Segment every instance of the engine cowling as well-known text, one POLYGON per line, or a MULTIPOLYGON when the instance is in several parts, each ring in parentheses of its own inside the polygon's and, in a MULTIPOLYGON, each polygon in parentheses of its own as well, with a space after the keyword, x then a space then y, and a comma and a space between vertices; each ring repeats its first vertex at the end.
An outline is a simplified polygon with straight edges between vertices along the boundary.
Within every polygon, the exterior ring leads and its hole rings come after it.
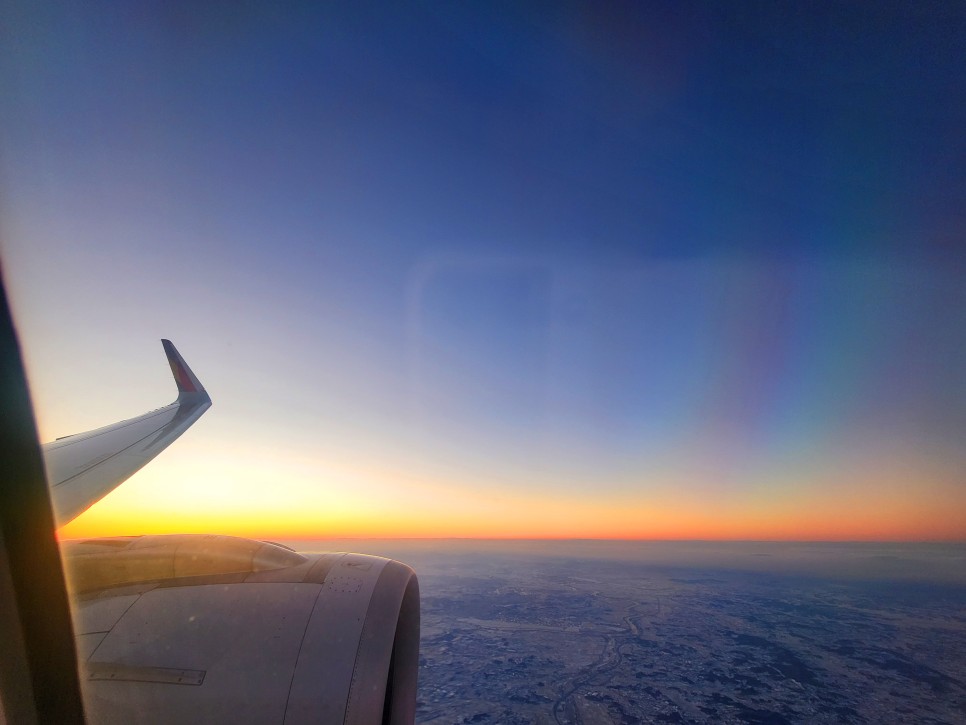
POLYGON ((356 725, 414 722, 419 640, 419 596, 417 576, 407 565, 390 559, 349 553, 299 554, 278 545, 222 536, 146 536, 63 543, 64 560, 73 593, 73 612, 85 705, 91 722, 349 723, 356 725))

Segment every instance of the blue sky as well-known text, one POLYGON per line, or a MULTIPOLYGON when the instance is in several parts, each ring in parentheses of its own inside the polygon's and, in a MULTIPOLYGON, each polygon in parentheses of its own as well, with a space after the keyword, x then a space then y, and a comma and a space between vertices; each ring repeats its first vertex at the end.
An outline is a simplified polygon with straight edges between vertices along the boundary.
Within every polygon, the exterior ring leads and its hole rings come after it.
MULTIPOLYGON (((259 475, 284 491, 292 458, 319 468, 318 487, 326 487, 325 461, 356 472, 375 461, 393 474, 433 481, 464 514, 475 505, 461 494, 492 485, 496 495, 645 497, 650 517, 670 490, 750 498, 794 494, 820 518, 836 489, 862 498, 882 469, 903 471, 887 494, 920 489, 935 508, 963 500, 966 373, 964 258, 966 83, 958 51, 966 34, 962 11, 936 6, 765 3, 736 6, 679 3, 440 5, 424 3, 283 4, 10 4, 3 62, 2 194, 4 266, 23 335, 43 433, 51 437, 106 423, 161 403, 171 391, 155 375, 158 337, 171 337, 211 390, 216 405, 185 444, 182 477, 196 448, 246 460, 257 448, 259 475)), ((357 474, 379 491, 379 472, 357 474)), ((966 535, 947 521, 943 535, 966 535)))

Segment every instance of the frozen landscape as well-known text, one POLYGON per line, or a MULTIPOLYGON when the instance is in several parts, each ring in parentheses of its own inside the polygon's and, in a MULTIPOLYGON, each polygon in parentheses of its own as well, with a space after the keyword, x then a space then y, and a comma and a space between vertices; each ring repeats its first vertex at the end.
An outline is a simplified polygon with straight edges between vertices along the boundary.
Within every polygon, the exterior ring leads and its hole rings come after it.
POLYGON ((392 555, 410 563, 419 572, 422 594, 422 637, 417 721, 426 725, 449 723, 828 723, 851 722, 963 723, 966 719, 966 587, 962 581, 965 547, 944 545, 639 543, 605 542, 343 542, 324 543, 392 555))

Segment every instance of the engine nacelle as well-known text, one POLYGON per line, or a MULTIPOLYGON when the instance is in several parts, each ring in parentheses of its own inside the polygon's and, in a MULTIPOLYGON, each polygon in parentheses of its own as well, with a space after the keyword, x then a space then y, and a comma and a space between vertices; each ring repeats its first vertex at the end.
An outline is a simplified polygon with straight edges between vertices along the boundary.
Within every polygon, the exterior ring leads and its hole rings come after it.
POLYGON ((63 543, 64 560, 73 593, 73 614, 85 705, 91 722, 326 723, 408 725, 414 721, 419 639, 419 593, 416 575, 406 564, 380 557, 342 553, 301 555, 277 545, 223 536, 149 536, 63 543))

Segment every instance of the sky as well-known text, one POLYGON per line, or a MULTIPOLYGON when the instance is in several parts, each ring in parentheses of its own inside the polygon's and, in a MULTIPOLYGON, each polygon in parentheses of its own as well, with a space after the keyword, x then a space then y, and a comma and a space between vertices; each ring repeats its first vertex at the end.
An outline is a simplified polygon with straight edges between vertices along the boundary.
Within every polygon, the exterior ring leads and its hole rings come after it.
POLYGON ((32 387, 41 441, 94 428, 164 405, 175 396, 158 339, 171 338, 212 395, 213 408, 161 456, 61 532, 62 537, 198 531, 275 538, 422 537, 848 540, 966 540, 966 80, 960 50, 966 43, 966 11, 946 3, 409 3, 25 3, 5 2, 0 61, 0 253, 32 387))

